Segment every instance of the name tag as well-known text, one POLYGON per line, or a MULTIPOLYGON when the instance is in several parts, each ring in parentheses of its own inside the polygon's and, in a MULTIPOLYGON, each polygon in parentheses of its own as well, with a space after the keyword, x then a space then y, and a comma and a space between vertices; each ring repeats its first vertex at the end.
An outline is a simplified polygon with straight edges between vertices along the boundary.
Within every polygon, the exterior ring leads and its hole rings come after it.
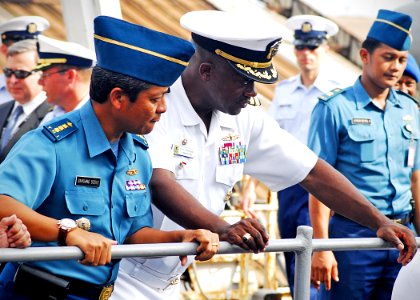
POLYGON ((96 177, 90 177, 80 176, 76 176, 75 183, 76 186, 86 186, 98 188, 100 185, 100 183, 101 179, 96 177))
POLYGON ((371 119, 367 118, 352 118, 352 125, 360 124, 363 125, 371 125, 371 119))
POLYGON ((172 145, 173 153, 174 155, 178 156, 182 156, 188 158, 193 158, 194 156, 194 152, 193 148, 190 147, 185 145, 174 145, 176 144, 172 145))

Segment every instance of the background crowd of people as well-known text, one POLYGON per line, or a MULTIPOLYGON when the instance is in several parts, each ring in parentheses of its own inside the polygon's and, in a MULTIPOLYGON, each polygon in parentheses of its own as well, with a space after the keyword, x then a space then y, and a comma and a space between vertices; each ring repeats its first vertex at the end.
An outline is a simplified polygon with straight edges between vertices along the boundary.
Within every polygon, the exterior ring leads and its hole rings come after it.
MULTIPOLYGON (((179 277, 194 260, 207 260, 217 253, 220 239, 255 253, 264 251, 269 239, 264 227, 253 215, 231 225, 219 217, 225 207, 225 200, 235 183, 245 175, 250 175, 278 193, 279 207, 278 222, 281 238, 294 238, 299 225, 313 225, 315 238, 346 237, 380 237, 392 243, 397 250, 318 252, 313 254, 311 299, 390 299, 395 280, 402 265, 407 265, 416 253, 415 234, 420 231, 420 122, 416 86, 420 76, 419 66, 409 52, 413 41, 410 32, 411 16, 381 9, 360 49, 363 72, 349 88, 338 75, 325 72, 323 58, 329 53, 328 39, 340 30, 335 23, 319 16, 301 15, 289 18, 285 24, 294 34, 293 46, 299 74, 280 81, 272 60, 281 45, 282 36, 269 20, 251 23, 240 15, 221 11, 192 11, 181 17, 180 24, 191 33, 191 42, 111 17, 99 16, 94 19, 95 52, 74 42, 61 41, 43 36, 50 23, 42 17, 18 17, 0 24, 1 49, 6 58, 0 88, 0 247, 58 246, 71 245, 79 247, 86 256, 80 261, 6 263, 0 277, 0 299, 35 299, 52 297, 60 299, 178 299, 180 295, 179 277), (111 258, 111 245, 192 241, 198 244, 196 257, 127 258, 120 261, 111 258), (268 113, 255 105, 256 83, 277 84, 268 113)), ((294 282, 294 253, 285 253, 287 279, 293 295, 294 282)))

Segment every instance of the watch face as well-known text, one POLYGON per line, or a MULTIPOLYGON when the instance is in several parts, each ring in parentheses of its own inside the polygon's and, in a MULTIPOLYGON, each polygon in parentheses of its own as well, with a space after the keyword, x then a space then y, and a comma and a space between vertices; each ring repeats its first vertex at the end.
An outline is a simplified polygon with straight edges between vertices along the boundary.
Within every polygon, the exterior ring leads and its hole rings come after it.
POLYGON ((60 226, 64 229, 71 229, 77 227, 77 225, 75 221, 71 219, 67 218, 65 218, 60 220, 60 226))

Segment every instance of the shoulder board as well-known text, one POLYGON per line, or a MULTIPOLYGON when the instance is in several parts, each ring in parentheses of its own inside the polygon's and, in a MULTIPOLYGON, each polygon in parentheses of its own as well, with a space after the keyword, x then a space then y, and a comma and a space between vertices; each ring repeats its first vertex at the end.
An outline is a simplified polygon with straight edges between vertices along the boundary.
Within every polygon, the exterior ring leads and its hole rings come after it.
POLYGON ((63 139, 68 136, 72 133, 78 130, 78 128, 68 119, 66 118, 59 121, 44 126, 42 132, 53 142, 57 142, 63 139))
POLYGON ((419 100, 418 100, 410 95, 400 90, 395 90, 396 93, 399 94, 406 96, 410 99, 416 103, 416 105, 419 105, 419 100))
POLYGON ((344 90, 340 88, 336 88, 324 94, 319 97, 318 98, 323 101, 328 101, 335 96, 343 92, 344 90))
POLYGON ((143 135, 139 135, 133 134, 132 137, 133 135, 133 140, 141 145, 144 149, 148 149, 149 147, 148 143, 146 139, 143 135))

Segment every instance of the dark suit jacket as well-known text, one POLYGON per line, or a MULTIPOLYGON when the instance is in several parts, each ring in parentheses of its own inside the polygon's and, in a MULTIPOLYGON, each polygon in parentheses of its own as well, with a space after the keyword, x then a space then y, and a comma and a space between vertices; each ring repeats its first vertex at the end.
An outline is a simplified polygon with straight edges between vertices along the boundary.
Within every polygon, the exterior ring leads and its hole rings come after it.
MULTIPOLYGON (((14 145, 24 134, 33 129, 37 128, 44 117, 51 107, 46 100, 40 104, 26 119, 19 127, 15 134, 11 138, 8 143, 0 154, 0 163, 3 161, 14 145)), ((9 101, 0 105, 0 129, 3 129, 11 112, 15 102, 14 101, 9 101)), ((3 130, 1 130, 0 134, 3 135, 3 130)), ((0 140, 2 138, 0 135, 0 140)))

